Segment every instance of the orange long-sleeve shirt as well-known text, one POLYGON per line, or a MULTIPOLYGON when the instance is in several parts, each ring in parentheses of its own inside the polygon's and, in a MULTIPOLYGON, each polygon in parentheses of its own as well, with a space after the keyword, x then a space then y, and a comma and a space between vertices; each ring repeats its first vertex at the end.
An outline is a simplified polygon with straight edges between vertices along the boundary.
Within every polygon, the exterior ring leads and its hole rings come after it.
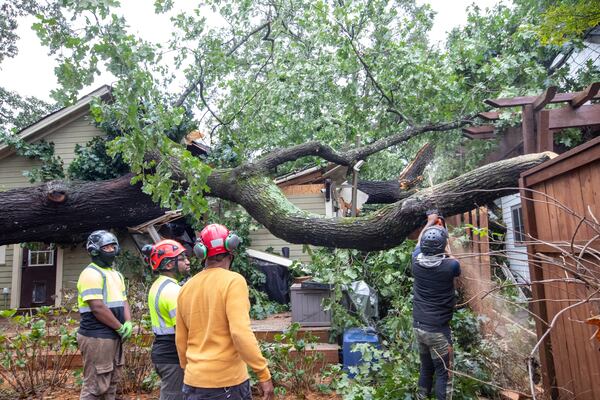
POLYGON ((204 388, 217 388, 237 385, 248 379, 247 364, 257 375, 261 383, 271 378, 266 359, 262 355, 256 339, 251 329, 249 314, 250 307, 248 288, 245 280, 240 274, 221 268, 210 268, 202 271, 187 282, 180 291, 177 302, 176 343, 181 367, 185 370, 184 383, 190 386, 204 388))

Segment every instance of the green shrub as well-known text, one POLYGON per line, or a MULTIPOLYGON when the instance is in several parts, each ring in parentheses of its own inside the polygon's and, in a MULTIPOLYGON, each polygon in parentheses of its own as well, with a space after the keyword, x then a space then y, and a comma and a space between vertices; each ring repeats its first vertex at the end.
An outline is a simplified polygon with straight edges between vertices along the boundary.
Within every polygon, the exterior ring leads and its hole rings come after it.
POLYGON ((0 376, 2 383, 9 387, 13 394, 11 398, 17 397, 21 398, 39 396, 43 393, 64 385, 71 373, 68 367, 74 359, 77 349, 76 333, 77 321, 71 318, 68 310, 64 308, 56 309, 49 307, 41 307, 26 315, 17 315, 15 310, 5 310, 0 312, 0 317, 7 320, 4 324, 5 328, 0 333, 0 376))
POLYGON ((318 377, 323 367, 324 358, 322 353, 309 351, 317 343, 317 338, 309 332, 299 332, 300 327, 299 323, 294 323, 284 333, 275 335, 275 343, 261 343, 261 350, 268 360, 272 378, 276 385, 276 392, 283 395, 287 393, 293 394, 300 398, 305 398, 306 394, 316 389, 320 383, 318 377))

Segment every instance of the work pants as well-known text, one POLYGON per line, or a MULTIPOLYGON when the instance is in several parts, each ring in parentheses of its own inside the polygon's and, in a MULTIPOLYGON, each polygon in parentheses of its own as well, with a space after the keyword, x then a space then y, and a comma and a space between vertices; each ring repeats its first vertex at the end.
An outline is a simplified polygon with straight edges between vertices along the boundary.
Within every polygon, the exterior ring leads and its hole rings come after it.
POLYGON ((160 400, 182 400, 184 399, 182 390, 183 386, 184 371, 179 364, 164 364, 160 363, 154 365, 157 373, 161 379, 160 394, 160 400))
POLYGON ((418 399, 425 399, 430 395, 433 385, 434 374, 435 376, 435 395, 437 400, 442 400, 451 399, 452 395, 452 380, 450 371, 452 368, 452 352, 450 327, 441 328, 434 332, 415 327, 414 330, 419 350, 420 358, 420 374, 418 384, 419 388, 418 399))
POLYGON ((220 388, 200 388, 189 386, 184 384, 183 386, 184 400, 252 400, 251 389, 249 380, 246 381, 236 386, 220 388))
POLYGON ((78 334, 77 340, 83 361, 83 383, 80 395, 80 400, 112 400, 116 399, 117 384, 121 376, 122 368, 124 364, 124 357, 121 340, 89 337, 78 334))

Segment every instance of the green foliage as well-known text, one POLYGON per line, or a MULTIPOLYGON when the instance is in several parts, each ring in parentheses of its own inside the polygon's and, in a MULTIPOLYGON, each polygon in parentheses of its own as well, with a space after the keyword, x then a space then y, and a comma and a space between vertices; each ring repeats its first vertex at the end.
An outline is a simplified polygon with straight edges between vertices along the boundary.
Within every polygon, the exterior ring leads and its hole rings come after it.
POLYGON ((554 135, 554 142, 562 145, 568 148, 572 148, 582 143, 583 141, 583 137, 582 133, 580 129, 571 128, 569 129, 565 129, 554 135))
POLYGON ((72 179, 91 181, 110 179, 121 176, 129 171, 128 165, 124 163, 121 156, 117 154, 114 158, 108 155, 106 149, 106 143, 111 139, 103 137, 95 137, 84 146, 77 144, 75 147, 75 158, 68 168, 68 176, 72 179))
POLYGON ((66 308, 54 309, 50 307, 40 307, 29 314, 18 315, 15 310, 3 310, 0 315, 3 320, 0 335, 0 377, 2 382, 9 387, 19 397, 41 397, 41 394, 60 387, 65 384, 71 372, 67 367, 72 361, 77 349, 76 334, 77 322, 66 308))
POLYGON ((65 177, 63 166, 63 160, 54 154, 54 143, 42 140, 31 144, 26 142, 16 135, 0 131, 0 142, 6 144, 14 149, 17 154, 32 160, 40 160, 40 167, 35 167, 28 171, 22 173, 27 177, 31 183, 48 181, 65 177))
POLYGON ((270 315, 287 311, 289 311, 289 305, 285 304, 280 304, 276 302, 269 300, 267 294, 253 287, 249 287, 249 291, 251 302, 250 316, 252 319, 259 320, 267 318, 270 315))
POLYGON ((284 395, 288 393, 294 394, 299 398, 305 398, 306 394, 316 389, 321 378, 317 376, 323 367, 323 354, 310 350, 317 342, 317 338, 309 332, 299 332, 300 327, 299 323, 293 323, 284 333, 275 335, 273 343, 261 342, 261 350, 268 360, 273 380, 277 383, 276 394, 284 395))
MULTIPOLYGON (((197 220, 207 210, 206 183, 212 167, 233 167, 278 148, 318 140, 340 149, 349 147, 360 134, 362 143, 369 143, 412 126, 452 120, 480 111, 485 98, 537 93, 552 83, 565 90, 591 82, 595 74, 591 73, 583 79, 570 77, 566 67, 555 69, 549 67, 560 48, 540 45, 534 30, 550 3, 543 0, 518 0, 512 8, 501 4, 485 11, 473 6, 465 27, 454 30, 444 48, 431 47, 426 37, 434 15, 428 5, 418 6, 414 0, 385 0, 336 3, 307 1, 265 4, 257 1, 210 0, 192 12, 176 12, 173 1, 155 1, 155 13, 170 19, 173 32, 168 43, 151 43, 136 36, 116 11, 117 1, 79 2, 70 0, 39 10, 33 29, 59 62, 56 74, 61 88, 52 94, 62 105, 73 101, 80 89, 92 83, 101 66, 116 77, 111 103, 96 103, 91 109, 98 124, 108 123, 118 133, 109 145, 109 156, 120 155, 149 195, 163 207, 179 208, 197 220), (193 126, 200 126, 215 149, 208 159, 208 165, 185 151, 178 141, 193 126), (172 159, 178 159, 183 179, 173 180, 172 159), (172 94, 172 81, 184 80, 185 92, 172 94), (210 10, 223 24, 208 24, 205 15, 210 10)), ((489 141, 467 141, 458 131, 429 134, 405 144, 388 149, 369 159, 362 174, 364 178, 395 176, 425 140, 438 144, 438 157, 429 174, 433 183, 451 177, 476 165, 496 144, 489 141)), ((92 178, 111 175, 108 163, 82 162, 80 174, 92 178)), ((312 163, 314 159, 301 159, 278 168, 280 173, 312 163)))
POLYGON ((540 24, 536 27, 536 31, 539 36, 542 43, 560 46, 566 42, 572 40, 580 40, 584 33, 589 29, 596 27, 600 22, 600 8, 597 0, 564 0, 552 2, 542 15, 540 24))

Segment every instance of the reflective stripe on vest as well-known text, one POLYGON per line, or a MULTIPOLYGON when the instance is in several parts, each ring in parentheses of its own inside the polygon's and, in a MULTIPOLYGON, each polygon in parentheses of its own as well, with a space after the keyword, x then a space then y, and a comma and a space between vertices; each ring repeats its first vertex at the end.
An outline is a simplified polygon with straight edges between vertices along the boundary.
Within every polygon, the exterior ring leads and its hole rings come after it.
MULTIPOLYGON (((160 327, 152 326, 153 334, 160 335, 175 334, 175 327, 168 327, 160 311, 159 303, 160 301, 160 296, 163 290, 167 285, 171 283, 176 285, 178 284, 169 279, 167 279, 161 283, 159 287, 155 296, 154 303, 154 310, 158 318, 159 323, 160 327)), ((169 318, 174 318, 175 316, 176 310, 169 310, 169 318)))
MULTIPOLYGON (((102 294, 103 298, 103 302, 107 308, 113 308, 122 307, 125 305, 125 301, 114 301, 108 302, 108 296, 107 281, 106 274, 99 268, 93 264, 89 264, 88 267, 98 272, 102 277, 103 282, 102 285, 102 289, 90 289, 83 291, 80 295, 81 298, 88 294, 102 294)), ((82 313, 87 312, 91 312, 91 307, 79 307, 79 312, 82 313)), ((121 276, 121 281, 124 283, 121 276)), ((123 292, 124 297, 126 292, 123 292)))

